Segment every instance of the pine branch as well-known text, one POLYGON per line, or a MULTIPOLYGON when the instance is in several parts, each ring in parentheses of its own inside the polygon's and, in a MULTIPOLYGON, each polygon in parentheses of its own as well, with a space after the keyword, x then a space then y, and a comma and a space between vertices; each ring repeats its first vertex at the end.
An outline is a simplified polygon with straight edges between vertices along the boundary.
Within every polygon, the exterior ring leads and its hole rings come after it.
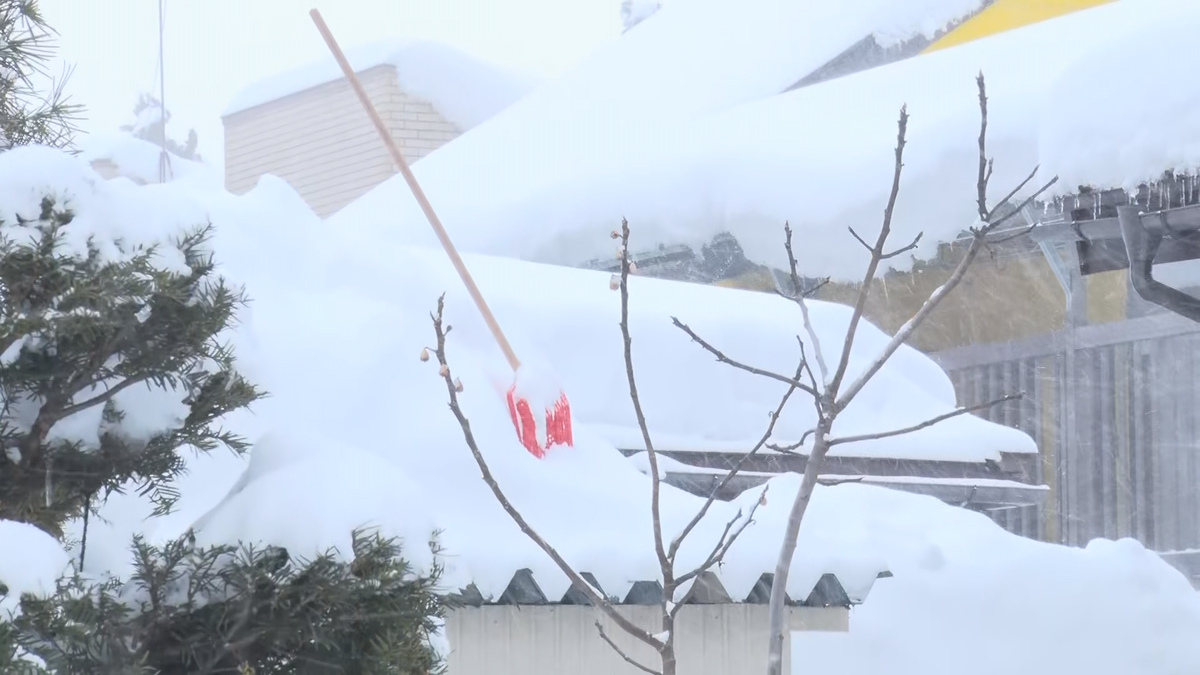
POLYGON ((103 393, 83 401, 77 404, 69 405, 60 409, 56 415, 57 419, 61 419, 82 411, 93 406, 106 403, 122 391, 135 384, 145 382, 149 377, 148 375, 128 378, 113 386, 103 393))

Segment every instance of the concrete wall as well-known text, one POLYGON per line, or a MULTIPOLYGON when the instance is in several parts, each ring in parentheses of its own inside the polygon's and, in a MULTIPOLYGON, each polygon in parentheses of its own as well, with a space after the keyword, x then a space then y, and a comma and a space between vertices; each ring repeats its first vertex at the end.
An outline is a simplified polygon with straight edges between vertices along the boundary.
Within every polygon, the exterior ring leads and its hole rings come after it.
MULTIPOLYGON (((263 174, 273 174, 286 180, 322 218, 333 213, 396 173, 387 151, 348 82, 341 78, 225 117, 225 185, 232 192, 240 194, 251 190, 263 174)), ((410 164, 462 133, 428 104, 401 91, 394 67, 385 64, 359 72, 360 79, 410 164)))
MULTIPOLYGON (((607 635, 633 658, 656 671, 661 666, 657 652, 621 631, 602 612, 590 606, 566 605, 523 606, 489 605, 454 610, 446 619, 446 630, 452 651, 447 662, 449 675, 636 675, 643 672, 627 663, 599 637, 595 623, 599 618, 607 635)), ((766 670, 767 624, 767 604, 686 605, 680 612, 676 626, 678 672, 690 675, 760 675, 766 670)), ((848 631, 850 611, 845 608, 791 607, 791 630, 848 631)), ((658 632, 659 608, 655 606, 623 605, 617 608, 623 615, 652 632, 658 632)), ((790 673, 791 647, 784 645, 785 674, 790 673)))

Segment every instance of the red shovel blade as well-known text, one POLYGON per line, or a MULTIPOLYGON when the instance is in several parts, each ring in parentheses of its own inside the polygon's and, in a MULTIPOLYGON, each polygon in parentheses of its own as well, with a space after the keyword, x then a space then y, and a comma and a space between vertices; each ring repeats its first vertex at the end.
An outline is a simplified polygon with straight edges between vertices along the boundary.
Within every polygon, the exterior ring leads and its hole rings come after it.
POLYGON ((565 394, 561 394, 552 406, 544 411, 541 421, 541 428, 544 432, 544 442, 539 431, 539 421, 533 412, 533 408, 527 399, 519 396, 515 385, 507 391, 506 396, 510 414, 522 445, 537 458, 544 458, 546 449, 555 445, 573 446, 573 434, 569 401, 565 394))

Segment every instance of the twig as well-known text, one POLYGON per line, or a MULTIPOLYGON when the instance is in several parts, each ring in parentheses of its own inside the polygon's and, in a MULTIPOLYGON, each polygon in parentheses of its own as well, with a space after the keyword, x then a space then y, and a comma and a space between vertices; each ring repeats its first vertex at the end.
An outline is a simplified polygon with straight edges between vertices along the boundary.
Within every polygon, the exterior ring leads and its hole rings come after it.
POLYGON ((753 523, 753 519, 758 507, 764 503, 769 487, 769 483, 763 487, 758 500, 753 503, 749 512, 744 518, 740 509, 732 520, 728 521, 722 534, 712 551, 703 563, 691 571, 682 575, 678 579, 678 583, 683 583, 692 579, 721 561, 748 526, 753 523), (732 527, 740 522, 740 524, 736 529, 732 527))
POLYGON ((903 170, 903 156, 906 140, 908 115, 906 106, 902 106, 899 117, 892 183, 880 230, 864 275, 846 333, 837 369, 828 385, 827 391, 832 399, 836 397, 848 368, 852 349, 858 326, 865 312, 865 308, 872 284, 884 254, 884 248, 891 231, 891 224, 900 188, 900 183, 903 170))
POLYGON ((626 662, 643 672, 652 675, 661 675, 658 671, 643 665, 632 658, 623 650, 606 634, 601 623, 597 620, 595 624, 601 638, 607 644, 626 662))
POLYGON ((800 381, 798 377, 791 377, 745 364, 730 358, 721 351, 696 334, 695 331, 675 317, 672 317, 672 323, 707 351, 714 355, 718 361, 749 373, 778 381, 815 396, 819 394, 816 390, 800 381))
POLYGON ((924 429, 953 418, 998 405, 1002 403, 1023 398, 1024 392, 1018 392, 979 404, 958 408, 948 413, 934 417, 908 427, 882 432, 834 438, 829 441, 830 446, 872 440, 876 440, 908 434, 924 429))
POLYGON ((664 586, 664 602, 671 599, 666 594, 674 588, 672 559, 667 554, 663 541, 660 498, 661 492, 661 476, 658 471, 657 452, 654 448, 638 392, 632 358, 632 339, 629 327, 629 295, 628 284, 631 267, 629 249, 630 228, 626 219, 622 219, 621 231, 620 282, 619 286, 621 305, 620 331, 622 335, 624 360, 631 401, 644 442, 651 473, 651 513, 655 551, 658 558, 664 586))
MULTIPOLYGON (((870 364, 845 390, 840 392, 834 407, 835 411, 843 410, 901 346, 906 343, 915 331, 933 311, 961 282, 967 270, 986 242, 986 236, 1008 218, 1019 212, 1057 181, 1055 176, 1028 198, 1015 210, 1000 219, 973 230, 973 239, 966 252, 947 281, 935 290, 921 307, 896 333, 881 352, 870 364)), ((987 184, 991 173, 987 170, 985 134, 987 123, 987 102, 985 85, 982 74, 977 78, 981 113, 980 166, 977 190, 981 207, 981 218, 987 218, 986 200, 987 184)))
POLYGON ((478 446, 469 421, 463 412, 459 403, 456 386, 446 358, 446 334, 450 331, 448 326, 443 329, 444 295, 438 298, 436 314, 431 314, 436 336, 435 355, 448 391, 450 409, 459 423, 466 443, 486 483, 501 506, 522 532, 550 557, 560 569, 588 598, 591 603, 610 617, 616 624, 639 640, 658 650, 664 645, 649 633, 621 615, 594 587, 570 566, 555 549, 532 528, 522 515, 510 502, 492 474, 478 446))
POLYGON ((1012 211, 997 219, 988 223, 984 231, 985 233, 993 231, 1001 225, 1017 215, 1051 187, 1056 184, 1058 180, 1058 176, 1054 176, 1028 197, 1015 207, 1012 211))
POLYGON ((1034 178, 1041 166, 1037 164, 1033 169, 1024 180, 1023 180, 1007 194, 990 210, 986 212, 986 218, 982 219, 986 222, 990 222, 999 208, 1010 200, 1034 178))
POLYGON ((977 82, 978 98, 981 116, 980 132, 978 138, 977 206, 979 218, 986 223, 989 218, 989 210, 987 206, 987 189, 991 174, 989 161, 986 151, 986 135, 988 124, 986 87, 983 74, 981 71, 977 76, 977 82))
MULTIPOLYGON (((884 260, 892 258, 912 250, 916 249, 923 236, 923 232, 919 232, 913 240, 907 245, 899 249, 884 253, 880 253, 880 259, 884 260)), ((848 227, 849 231, 856 240, 870 252, 874 254, 874 250, 852 227, 848 227)))
POLYGON ((802 436, 800 440, 792 444, 782 445, 770 444, 766 447, 774 451, 786 454, 798 454, 795 451, 803 446, 809 437, 815 433, 815 428, 807 430, 802 436))
MULTIPOLYGON (((789 385, 778 406, 770 415, 770 421, 765 431, 753 448, 742 456, 735 465, 731 468, 711 491, 703 506, 677 536, 672 541, 667 555, 673 562, 680 546, 684 540, 706 515, 719 494, 739 473, 748 460, 757 454, 765 446, 772 435, 777 422, 792 395, 796 390, 795 386, 789 385)), ((803 359, 797 370, 797 381, 806 365, 803 359)))
MULTIPOLYGON (((785 248, 789 261, 789 271, 796 295, 794 299, 801 309, 803 323, 807 334, 813 345, 814 356, 821 374, 822 384, 827 386, 829 379, 829 373, 820 343, 812 323, 804 294, 801 292, 797 261, 794 252, 792 244, 792 230, 789 222, 785 222, 785 248)), ((814 386, 813 397, 819 400, 818 388, 814 386)), ((824 283, 829 283, 827 278, 824 283)))

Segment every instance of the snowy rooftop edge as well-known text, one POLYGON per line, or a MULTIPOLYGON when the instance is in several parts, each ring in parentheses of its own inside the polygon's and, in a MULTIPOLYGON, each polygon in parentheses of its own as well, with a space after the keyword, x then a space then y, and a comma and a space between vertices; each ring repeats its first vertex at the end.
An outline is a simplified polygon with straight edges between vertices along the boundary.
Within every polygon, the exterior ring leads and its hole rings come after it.
MULTIPOLYGON (((457 602, 467 606, 500 605, 591 605, 582 591, 571 585, 561 599, 555 600, 545 595, 530 569, 516 570, 502 594, 493 598, 485 598, 474 585, 446 594, 457 602)), ((714 571, 706 571, 697 576, 693 590, 689 590, 685 604, 707 605, 718 604, 766 604, 769 598, 774 572, 763 572, 745 599, 732 598, 714 571)), ((794 606, 823 608, 834 607, 847 607, 865 602, 870 591, 869 585, 850 593, 833 572, 826 572, 818 579, 801 601, 788 596, 787 601, 794 606)), ((656 580, 635 580, 623 597, 608 595, 589 571, 579 571, 580 575, 602 593, 614 605, 659 605, 662 595, 661 583, 656 580)), ((892 572, 880 569, 875 579, 893 577, 892 572)))
MULTIPOLYGON (((443 43, 411 39, 391 39, 355 46, 346 50, 346 57, 357 73, 382 65, 398 66, 405 56, 414 53, 420 54, 423 66, 430 70, 437 70, 448 66, 457 76, 467 77, 470 82, 483 77, 502 87, 531 90, 536 82, 532 76, 502 68, 492 63, 443 43)), ((343 74, 331 55, 253 82, 239 90, 219 115, 223 118, 341 79, 343 74)))
MULTIPOLYGON (((944 195, 971 194, 976 180, 961 169, 970 164, 979 122, 974 79, 981 67, 987 75, 991 103, 990 144, 999 153, 993 185, 1012 187, 1035 165, 1044 178, 1057 173, 1059 191, 1074 185, 1120 185, 1200 162, 1192 117, 1182 113, 1194 106, 1195 89, 1138 78, 1116 103, 1101 101, 1107 94, 1083 85, 1089 72, 1112 72, 1123 63, 1172 63, 1181 42, 1164 34, 1186 30, 1197 6, 1177 0, 1147 0, 1143 3, 1111 3, 962 45, 729 108, 662 131, 662 137, 616 162, 610 156, 564 166, 552 177, 535 167, 496 190, 496 197, 460 205, 447 198, 474 170, 489 180, 490 149, 464 142, 429 157, 416 172, 454 238, 468 242, 471 251, 567 265, 607 253, 606 231, 623 216, 638 224, 641 244, 701 242, 722 230, 732 231, 750 259, 783 267, 778 224, 801 217, 809 233, 859 220, 873 224, 887 197, 895 132, 895 111, 908 102, 911 112, 904 187, 893 226, 895 241, 911 240, 922 229, 925 235, 914 256, 922 260, 934 255, 937 243, 956 236, 975 216, 967 200, 945 201, 944 195), (571 224, 538 237, 501 240, 503 233, 530 222, 571 224), (851 145, 827 130, 841 126, 856 128, 851 145), (1095 35, 1095 40, 1063 41, 1064 34, 1095 35), (1130 120, 1146 120, 1138 134, 1128 133, 1130 120), (843 190, 850 176, 867 189, 843 190)), ((421 216, 402 184, 387 181, 330 217, 338 226, 387 212, 403 223, 421 216)), ((840 251, 856 249, 839 243, 839 248, 815 247, 798 252, 805 274, 837 276, 854 267, 840 251)), ((420 227, 412 227, 413 236, 427 236, 420 227)))

